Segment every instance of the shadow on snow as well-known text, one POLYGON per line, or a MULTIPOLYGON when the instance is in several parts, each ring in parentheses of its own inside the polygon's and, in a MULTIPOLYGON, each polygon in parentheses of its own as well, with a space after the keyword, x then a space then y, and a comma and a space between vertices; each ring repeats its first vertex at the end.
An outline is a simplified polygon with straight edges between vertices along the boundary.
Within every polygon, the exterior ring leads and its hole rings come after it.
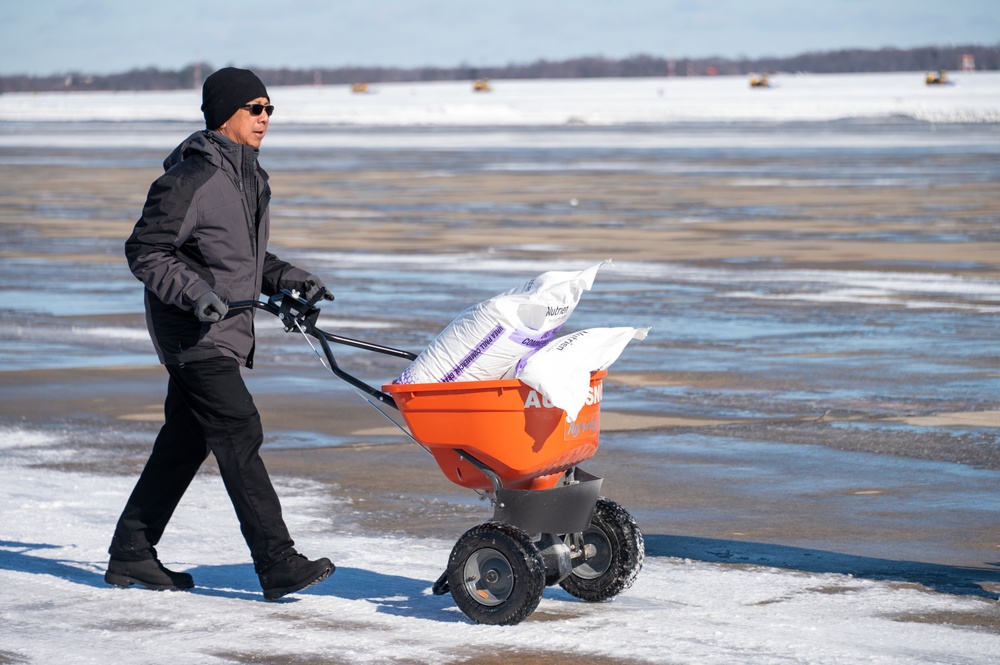
MULTIPOLYGON (((348 600, 365 600, 378 606, 379 611, 395 615, 444 621, 465 622, 465 618, 454 606, 449 596, 434 596, 429 592, 433 581, 379 573, 362 569, 339 567, 329 579, 298 593, 341 598, 348 600)), ((57 548, 49 544, 0 541, 0 569, 53 577, 77 584, 113 591, 117 590, 105 582, 103 565, 98 568, 75 561, 52 559, 38 555, 39 551, 57 548)), ((201 565, 187 571, 195 578, 195 588, 187 592, 197 595, 264 602, 257 577, 251 564, 201 565)), ((299 594, 292 594, 275 602, 280 604, 295 603, 299 594)))
POLYGON ((988 563, 981 567, 957 566, 922 562, 893 560, 853 555, 828 551, 764 543, 658 534, 644 536, 647 556, 676 557, 705 562, 762 566, 792 570, 809 573, 833 573, 874 580, 919 584, 938 592, 987 598, 997 600, 1000 594, 986 589, 983 584, 1000 585, 1000 563, 988 563))
MULTIPOLYGON (((918 584, 937 592, 1000 600, 1000 594, 984 588, 984 584, 1000 586, 1000 563, 985 564, 982 568, 884 559, 772 544, 660 534, 644 536, 647 557, 674 557, 713 563, 762 566, 818 574, 832 573, 874 580, 918 584)), ((379 573, 358 568, 340 567, 329 580, 298 593, 372 602, 382 612, 402 616, 452 622, 466 622, 449 597, 430 594, 431 580, 379 573)), ((36 554, 38 550, 53 549, 55 545, 0 541, 0 569, 52 576, 77 584, 112 590, 103 580, 103 566, 95 570, 77 562, 45 558, 36 554)), ((264 602, 256 575, 249 564, 203 565, 190 570, 197 584, 190 594, 264 602)), ((295 594, 282 599, 276 603, 296 603, 295 594)))

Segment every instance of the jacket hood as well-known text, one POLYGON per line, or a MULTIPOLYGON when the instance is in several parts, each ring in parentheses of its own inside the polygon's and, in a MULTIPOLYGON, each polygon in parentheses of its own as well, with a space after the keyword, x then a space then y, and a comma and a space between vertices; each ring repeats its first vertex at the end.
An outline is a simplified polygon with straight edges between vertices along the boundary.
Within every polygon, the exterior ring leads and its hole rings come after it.
POLYGON ((210 130, 200 130, 191 134, 174 149, 163 162, 164 171, 167 171, 192 155, 201 155, 213 165, 222 169, 225 162, 230 163, 234 171, 239 173, 241 163, 248 155, 255 160, 259 151, 255 148, 235 143, 227 138, 210 130))

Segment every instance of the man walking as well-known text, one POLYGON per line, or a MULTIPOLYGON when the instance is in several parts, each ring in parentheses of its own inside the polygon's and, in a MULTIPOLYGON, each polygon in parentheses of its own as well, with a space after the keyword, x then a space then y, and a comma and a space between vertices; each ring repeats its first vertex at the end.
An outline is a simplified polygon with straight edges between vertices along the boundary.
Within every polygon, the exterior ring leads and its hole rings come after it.
POLYGON ((319 278, 289 264, 267 251, 270 224, 268 176, 256 160, 274 108, 264 85, 252 71, 228 67, 211 74, 204 83, 202 108, 207 128, 186 138, 164 161, 165 172, 150 186, 143 212, 124 248, 130 269, 145 286, 146 319, 154 347, 169 376, 163 422, 149 458, 120 517, 109 549, 110 559, 105 581, 123 588, 136 584, 153 589, 188 589, 195 586, 191 575, 166 569, 154 549, 183 494, 209 453, 214 454, 267 600, 273 600, 320 582, 335 570, 329 558, 312 561, 297 552, 282 517, 279 500, 259 453, 264 437, 259 414, 241 375, 241 366, 252 368, 254 351, 253 308, 229 312, 227 302, 255 299, 293 288, 310 301, 333 298, 319 278))

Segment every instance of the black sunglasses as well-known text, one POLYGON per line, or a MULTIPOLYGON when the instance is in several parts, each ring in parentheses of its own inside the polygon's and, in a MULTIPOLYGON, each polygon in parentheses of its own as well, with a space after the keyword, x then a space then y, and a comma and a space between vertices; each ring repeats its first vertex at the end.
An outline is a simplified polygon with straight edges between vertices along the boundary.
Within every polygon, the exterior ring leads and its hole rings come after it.
POLYGON ((262 112, 266 112, 269 117, 271 116, 274 110, 274 105, 265 105, 254 103, 242 106, 241 108, 248 110, 251 116, 259 116, 262 112))

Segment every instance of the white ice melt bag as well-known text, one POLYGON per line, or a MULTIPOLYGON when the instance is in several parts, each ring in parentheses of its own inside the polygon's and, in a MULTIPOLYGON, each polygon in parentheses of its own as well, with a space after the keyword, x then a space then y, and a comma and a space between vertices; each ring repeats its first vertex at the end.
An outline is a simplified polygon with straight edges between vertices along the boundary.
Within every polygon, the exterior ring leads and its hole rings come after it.
POLYGON ((555 339, 538 351, 522 360, 505 378, 517 378, 535 390, 554 407, 562 409, 566 412, 568 421, 573 422, 585 404, 590 392, 590 378, 591 372, 607 369, 619 356, 632 339, 645 339, 650 328, 615 327, 587 329, 555 339))
POLYGON ((607 260, 582 271, 552 271, 544 273, 515 288, 468 308, 445 328, 394 382, 400 384, 487 380, 501 379, 525 356, 544 346, 553 339, 576 307, 583 292, 590 289, 600 267, 611 261, 607 260))

